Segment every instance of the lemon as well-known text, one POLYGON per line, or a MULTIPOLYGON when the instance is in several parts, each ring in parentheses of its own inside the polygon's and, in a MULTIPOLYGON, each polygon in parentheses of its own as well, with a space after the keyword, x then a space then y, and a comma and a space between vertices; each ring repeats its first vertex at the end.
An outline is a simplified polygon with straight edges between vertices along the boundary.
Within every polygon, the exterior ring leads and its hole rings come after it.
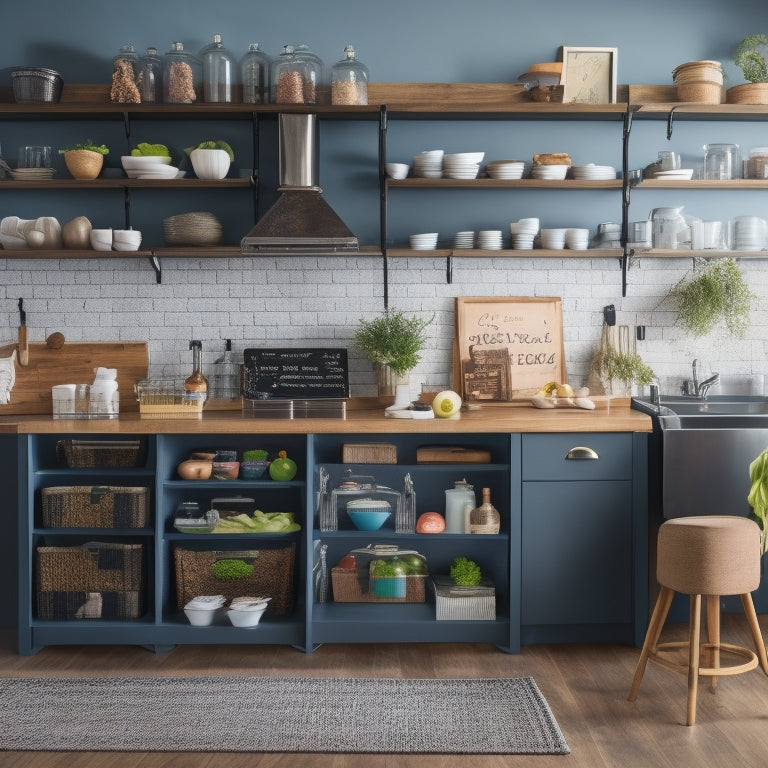
POLYGON ((433 400, 432 407, 435 416, 439 418, 449 418, 454 416, 459 413, 462 403, 460 396, 454 391, 447 390, 439 393, 433 400))
POLYGON ((574 390, 569 384, 565 383, 563 384, 556 384, 556 393, 558 397, 574 397, 574 390))

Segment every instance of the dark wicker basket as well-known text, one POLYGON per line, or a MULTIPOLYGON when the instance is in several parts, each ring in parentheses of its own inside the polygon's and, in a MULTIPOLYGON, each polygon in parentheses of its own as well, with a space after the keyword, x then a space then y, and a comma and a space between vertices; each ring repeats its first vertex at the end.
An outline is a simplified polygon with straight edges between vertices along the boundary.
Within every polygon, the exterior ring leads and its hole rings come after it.
POLYGON ((56 447, 57 458, 60 463, 68 467, 81 469, 102 468, 128 468, 140 466, 143 461, 143 445, 141 440, 121 440, 117 441, 64 439, 57 442, 56 447))
POLYGON ((63 80, 60 74, 54 70, 37 67, 17 67, 12 69, 12 83, 14 99, 18 103, 58 103, 61 97, 63 86, 63 80))
POLYGON ((149 489, 144 487, 97 486, 58 486, 41 489, 43 527, 52 528, 142 528, 147 526, 149 515, 149 489))

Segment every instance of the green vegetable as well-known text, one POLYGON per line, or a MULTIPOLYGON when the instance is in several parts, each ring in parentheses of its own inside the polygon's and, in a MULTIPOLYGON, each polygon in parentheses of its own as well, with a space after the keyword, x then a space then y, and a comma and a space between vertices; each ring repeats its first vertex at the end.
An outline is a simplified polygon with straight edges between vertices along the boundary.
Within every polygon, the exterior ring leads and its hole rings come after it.
POLYGON ((152 144, 144 142, 138 144, 131 152, 131 156, 157 156, 170 157, 170 153, 167 147, 162 144, 152 144))
POLYGON ((266 461, 268 457, 268 451, 261 449, 254 449, 250 450, 243 451, 243 462, 259 462, 266 461))
POLYGON ((253 570, 253 566, 242 560, 236 559, 226 559, 215 562, 211 567, 211 572, 214 578, 221 580, 234 580, 249 577, 253 570))
POLYGON ((476 586, 480 584, 482 576, 481 569, 477 563, 465 557, 461 556, 454 559, 451 564, 450 569, 450 576, 455 584, 462 586, 476 586))
POLYGON ((231 517, 221 518, 213 530, 212 533, 284 533, 297 531, 301 529, 300 525, 294 522, 294 513, 280 512, 265 513, 259 510, 255 510, 252 516, 242 513, 231 517))
POLYGON ((67 148, 58 150, 60 154, 73 150, 88 150, 96 152, 103 155, 109 154, 109 149, 104 144, 96 146, 91 139, 87 139, 85 143, 79 143, 67 148))
POLYGON ((766 449, 750 464, 749 471, 752 484, 747 499, 753 510, 754 516, 761 530, 761 554, 765 553, 768 546, 768 532, 767 528, 768 520, 768 449, 766 449))
POLYGON ((408 573, 408 565, 396 557, 389 560, 372 560, 369 567, 371 575, 375 578, 392 578, 404 576, 408 573))
POLYGON ((196 149, 221 149, 227 152, 231 162, 234 162, 234 152, 228 143, 222 140, 208 140, 199 143, 198 145, 186 148, 185 153, 189 154, 196 149))

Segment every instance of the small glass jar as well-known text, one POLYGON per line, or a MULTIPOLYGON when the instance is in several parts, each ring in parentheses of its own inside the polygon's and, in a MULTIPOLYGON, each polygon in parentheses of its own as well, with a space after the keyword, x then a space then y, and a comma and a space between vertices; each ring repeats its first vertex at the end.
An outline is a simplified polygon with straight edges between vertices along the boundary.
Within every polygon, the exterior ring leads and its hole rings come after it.
POLYGON ((220 34, 214 34, 213 42, 201 49, 200 56, 202 64, 203 92, 203 101, 207 103, 231 103, 233 99, 233 87, 236 77, 235 61, 231 53, 223 45, 220 34))
POLYGON ((357 60, 357 55, 352 45, 348 45, 344 48, 345 58, 339 61, 332 67, 331 80, 331 103, 335 105, 368 105, 368 85, 369 73, 367 67, 357 60))
POLYGON ((140 103, 140 96, 136 81, 138 65, 138 59, 133 44, 126 44, 120 47, 118 54, 113 59, 113 65, 112 84, 110 94, 111 101, 115 103, 140 103))
POLYGON ((264 104, 269 103, 269 73, 270 57, 260 49, 259 43, 250 43, 248 51, 241 61, 241 74, 243 95, 242 97, 243 103, 258 104, 264 104))
POLYGON ((746 164, 746 172, 745 177, 752 179, 764 179, 768 178, 768 147, 755 147, 750 150, 750 157, 746 164))
POLYGON ((164 55, 163 64, 163 102, 168 103, 193 103, 199 100, 201 89, 201 63, 197 57, 185 51, 181 42, 174 42, 168 52, 164 55))
POLYGON ((139 60, 136 81, 142 103, 158 103, 162 101, 162 62, 156 47, 151 46, 146 49, 146 53, 139 60))

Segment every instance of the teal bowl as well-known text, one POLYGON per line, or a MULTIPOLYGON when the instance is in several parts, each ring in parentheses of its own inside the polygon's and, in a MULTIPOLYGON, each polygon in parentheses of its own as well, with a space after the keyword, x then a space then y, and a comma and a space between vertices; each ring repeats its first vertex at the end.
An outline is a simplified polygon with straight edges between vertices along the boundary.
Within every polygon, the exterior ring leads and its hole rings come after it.
POLYGON ((349 516, 355 526, 358 530, 369 531, 379 530, 384 524, 391 514, 391 510, 351 510, 347 509, 349 516))
POLYGON ((265 473, 270 462, 264 461, 263 462, 258 461, 254 462, 240 462, 240 478, 244 480, 256 480, 261 478, 265 473))

